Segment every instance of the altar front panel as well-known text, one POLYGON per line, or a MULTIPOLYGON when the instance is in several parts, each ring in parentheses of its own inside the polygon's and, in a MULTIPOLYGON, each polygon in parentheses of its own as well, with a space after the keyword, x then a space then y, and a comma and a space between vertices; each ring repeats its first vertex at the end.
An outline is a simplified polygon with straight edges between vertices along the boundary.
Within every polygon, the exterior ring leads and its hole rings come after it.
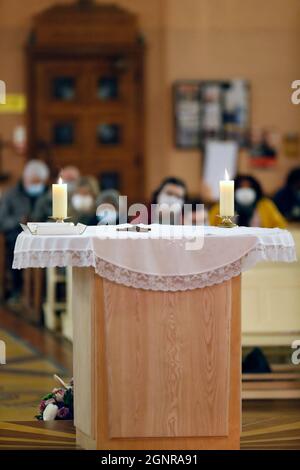
POLYGON ((182 292, 156 292, 130 288, 104 280, 106 361, 108 381, 109 438, 153 437, 228 436, 230 342, 231 289, 229 281, 215 287, 182 292))
POLYGON ((75 401, 75 416, 77 441, 80 446, 92 449, 239 449, 240 426, 240 278, 236 278, 216 286, 184 292, 156 292, 122 286, 103 279, 88 268, 74 268, 74 328, 77 332, 76 340, 78 344, 74 352, 74 375, 76 396, 81 398, 75 401))

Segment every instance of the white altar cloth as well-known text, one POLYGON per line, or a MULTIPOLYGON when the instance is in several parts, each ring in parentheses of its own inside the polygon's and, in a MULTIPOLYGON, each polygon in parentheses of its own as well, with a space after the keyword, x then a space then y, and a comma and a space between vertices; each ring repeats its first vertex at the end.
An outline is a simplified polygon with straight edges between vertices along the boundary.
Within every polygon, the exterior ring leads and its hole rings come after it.
POLYGON ((260 261, 273 261, 292 262, 296 260, 294 240, 287 230, 238 227, 232 229, 213 227, 173 226, 151 225, 151 231, 146 233, 126 232, 117 231, 115 226, 106 226, 88 227, 84 235, 64 236, 38 236, 21 232, 16 243, 13 265, 14 269, 73 266, 84 267, 93 267, 100 276, 123 285, 150 290, 173 291, 200 288, 220 283, 240 274, 260 261))

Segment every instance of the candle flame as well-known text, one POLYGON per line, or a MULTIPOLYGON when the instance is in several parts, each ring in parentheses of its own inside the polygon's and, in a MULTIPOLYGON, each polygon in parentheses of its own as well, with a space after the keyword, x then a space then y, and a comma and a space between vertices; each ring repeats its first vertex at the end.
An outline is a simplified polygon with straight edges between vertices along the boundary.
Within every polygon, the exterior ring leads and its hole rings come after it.
POLYGON ((229 181, 229 175, 226 167, 224 177, 226 181, 229 181))
POLYGON ((59 177, 58 182, 58 184, 63 184, 63 181, 61 177, 59 177))

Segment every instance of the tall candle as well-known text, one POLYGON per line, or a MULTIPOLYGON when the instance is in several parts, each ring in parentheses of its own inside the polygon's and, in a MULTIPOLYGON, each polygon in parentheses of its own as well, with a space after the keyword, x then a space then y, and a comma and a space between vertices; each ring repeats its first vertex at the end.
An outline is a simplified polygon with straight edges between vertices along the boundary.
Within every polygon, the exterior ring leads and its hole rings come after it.
POLYGON ((227 216, 231 217, 234 216, 234 182, 233 180, 229 180, 229 176, 227 170, 225 170, 225 180, 221 180, 220 183, 220 216, 227 216))
POLYGON ((60 177, 58 184, 53 184, 52 187, 52 214, 53 218, 60 219, 66 219, 67 217, 68 204, 67 189, 67 184, 63 184, 61 179, 60 177))

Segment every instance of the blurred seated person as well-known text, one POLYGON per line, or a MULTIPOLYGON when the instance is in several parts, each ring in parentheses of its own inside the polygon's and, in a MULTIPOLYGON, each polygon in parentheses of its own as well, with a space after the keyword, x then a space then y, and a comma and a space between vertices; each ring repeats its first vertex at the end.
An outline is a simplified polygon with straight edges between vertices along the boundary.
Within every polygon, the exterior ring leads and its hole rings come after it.
POLYGON ((184 221, 185 225, 208 225, 208 213, 201 199, 189 199, 187 202, 188 205, 191 206, 188 210, 184 212, 184 221))
MULTIPOLYGON (((19 223, 25 224, 29 221, 34 220, 33 216, 36 206, 41 198, 47 193, 48 189, 47 185, 49 176, 49 170, 46 164, 39 160, 31 160, 25 166, 21 180, 13 187, 3 194, 0 204, 0 230, 5 236, 7 264, 10 268, 13 260, 13 252, 16 239, 21 230, 19 223)), ((12 302, 18 302, 22 286, 22 275, 20 270, 11 270, 12 282, 12 290, 10 296, 12 302)))
POLYGON ((276 205, 283 215, 290 221, 296 221, 300 222, 300 167, 293 169, 289 174, 285 186, 278 191, 274 197, 274 201, 276 205))
MULTIPOLYGON (((285 228, 287 223, 285 219, 271 200, 271 199, 264 197, 261 186, 255 178, 249 175, 238 175, 235 180, 235 210, 238 215, 237 221, 238 225, 243 226, 270 228, 285 228)), ((213 225, 218 225, 219 221, 217 216, 219 213, 219 205, 217 204, 211 208, 209 216, 210 224, 213 225)))
POLYGON ((81 175, 79 169, 74 166, 70 165, 65 167, 60 171, 58 178, 61 178, 63 183, 66 183, 68 188, 68 193, 71 195, 75 189, 77 184, 79 181, 81 175))
POLYGON ((69 215, 74 223, 81 223, 87 225, 97 225, 98 221, 96 215, 96 201, 99 194, 99 187, 97 181, 93 176, 88 176, 79 178, 72 194, 70 203, 69 208, 69 215))
POLYGON ((96 213, 97 221, 98 225, 115 225, 119 224, 119 197, 120 195, 118 191, 113 189, 108 189, 103 191, 102 191, 97 199, 97 209, 96 213))
POLYGON ((151 203, 151 210, 149 216, 151 216, 151 223, 178 225, 182 224, 183 207, 186 201, 187 195, 187 187, 183 180, 175 177, 167 177, 162 182, 153 195, 151 203))
MULTIPOLYGON (((52 215, 52 188, 48 188, 50 189, 41 197, 37 203, 34 211, 32 220, 38 222, 42 222, 49 221, 49 219, 52 215)), ((80 173, 79 169, 74 166, 65 166, 60 172, 57 179, 61 178, 63 183, 67 184, 69 204, 73 192, 78 182, 80 177, 80 173)))

